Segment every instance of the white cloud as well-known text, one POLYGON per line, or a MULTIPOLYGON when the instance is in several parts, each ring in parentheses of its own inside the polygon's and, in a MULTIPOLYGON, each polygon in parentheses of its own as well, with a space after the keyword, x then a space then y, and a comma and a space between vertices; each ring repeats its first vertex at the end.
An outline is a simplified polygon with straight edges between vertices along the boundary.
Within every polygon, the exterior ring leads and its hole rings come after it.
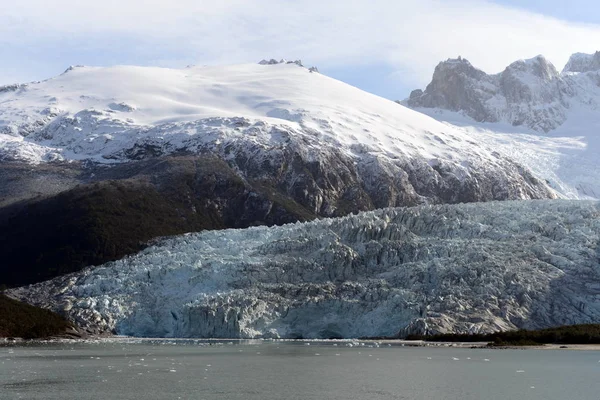
MULTIPOLYGON (((253 62, 264 57, 302 58, 313 64, 334 68, 347 64, 385 64, 397 71, 393 78, 410 87, 423 86, 429 79, 434 67, 440 60, 461 55, 488 72, 498 72, 514 60, 543 54, 561 68, 573 51, 594 52, 600 41, 600 27, 567 22, 524 11, 475 0, 171 0, 108 0, 100 1, 78 0, 20 0, 0 10, 0 53, 2 46, 10 48, 40 46, 39 52, 44 54, 50 42, 55 50, 63 43, 84 43, 88 53, 100 47, 108 59, 118 63, 131 62, 146 64, 155 60, 165 66, 185 59, 199 63, 220 63, 253 62), (130 46, 128 59, 110 53, 111 43, 123 53, 122 42, 130 46)), ((82 50, 75 46, 61 50, 71 61, 82 50)), ((55 61, 60 55, 49 56, 55 61)))

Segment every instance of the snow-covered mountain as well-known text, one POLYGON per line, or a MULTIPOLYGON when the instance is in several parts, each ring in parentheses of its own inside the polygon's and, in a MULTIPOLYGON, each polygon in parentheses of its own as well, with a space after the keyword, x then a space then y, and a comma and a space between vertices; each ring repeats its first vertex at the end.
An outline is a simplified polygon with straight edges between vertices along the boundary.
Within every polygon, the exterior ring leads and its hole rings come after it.
POLYGON ((42 82, 7 86, 0 89, 0 259, 0 282, 12 285, 33 283, 135 253, 156 237, 204 230, 280 224, 388 207, 497 200, 554 198, 562 194, 512 156, 524 151, 481 139, 479 134, 441 123, 432 118, 320 74, 315 68, 304 68, 300 62, 283 63, 272 60, 255 64, 174 69, 123 66, 106 68, 72 67, 59 76, 42 82))
POLYGON ((446 202, 541 198, 554 197, 553 191, 521 165, 468 132, 442 124, 431 118, 293 63, 220 67, 189 67, 181 70, 158 68, 126 67, 99 68, 73 67, 60 76, 43 82, 5 87, 0 92, 0 159, 37 163, 54 160, 91 160, 98 163, 116 163, 182 153, 213 154, 226 161, 246 180, 266 180, 284 189, 306 208, 321 215, 333 215, 345 204, 360 203, 360 209, 416 204, 426 201, 446 202))
POLYGON ((582 73, 589 72, 600 71, 600 51, 593 54, 576 53, 571 56, 567 64, 563 70, 563 73, 582 73))
POLYGON ((486 332, 519 328, 538 328, 568 324, 599 322, 600 318, 600 267, 598 247, 600 238, 600 209, 598 203, 575 201, 538 201, 498 202, 389 209, 340 218, 271 228, 261 227, 190 234, 169 239, 134 256, 96 268, 27 287, 11 290, 10 294, 26 301, 62 312, 90 331, 112 331, 124 335, 172 337, 245 337, 332 338, 444 332, 486 332))
POLYGON ((520 60, 513 63, 500 73, 490 75, 476 68, 465 58, 450 59, 439 64, 435 69, 431 83, 423 90, 415 90, 401 103, 449 124, 480 135, 485 142, 496 140, 498 149, 507 151, 512 157, 533 170, 537 176, 548 181, 555 189, 566 197, 581 198, 600 198, 600 162, 597 155, 600 150, 600 136, 597 131, 600 126, 600 53, 590 54, 577 53, 572 56, 561 73, 542 55, 528 60, 520 60))
POLYGON ((463 113, 477 122, 507 122, 514 126, 521 126, 545 133, 556 129, 565 123, 572 112, 584 110, 591 114, 598 114, 600 103, 600 54, 588 55, 579 53, 572 56, 561 74, 545 57, 540 55, 532 59, 515 61, 501 73, 489 75, 473 66, 465 58, 451 59, 440 63, 435 69, 432 80, 425 90, 414 90, 406 102, 411 108, 436 108, 463 113))
MULTIPOLYGON (((0 250, 2 278, 18 268, 30 283, 137 252, 141 243, 164 234, 289 222, 395 206, 559 197, 584 198, 600 195, 600 170, 592 139, 595 123, 594 56, 578 56, 562 75, 541 57, 513 64, 502 77, 485 75, 463 60, 450 61, 437 68, 431 89, 411 95, 409 106, 420 100, 419 112, 362 91, 295 63, 265 62, 249 65, 176 69, 129 67, 74 67, 52 80, 0 88, 0 202, 0 250)), ((482 332, 519 327, 531 328, 596 321, 600 316, 597 249, 600 220, 596 203, 555 200, 390 209, 303 224, 196 233, 170 239, 122 260, 10 292, 19 298, 66 313, 85 328, 142 336, 259 337, 349 337, 454 331, 482 332)))

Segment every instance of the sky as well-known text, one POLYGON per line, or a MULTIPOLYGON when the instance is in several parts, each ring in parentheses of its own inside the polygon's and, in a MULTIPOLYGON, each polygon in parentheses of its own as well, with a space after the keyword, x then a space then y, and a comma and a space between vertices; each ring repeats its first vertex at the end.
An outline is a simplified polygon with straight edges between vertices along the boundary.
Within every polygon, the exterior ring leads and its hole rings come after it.
POLYGON ((392 99, 406 98, 412 89, 425 87, 439 61, 460 56, 467 58, 474 65, 489 73, 499 72, 513 61, 543 54, 561 70, 571 53, 600 51, 600 5, 591 0, 400 0, 218 0, 52 0, 0 0, 0 85, 44 79, 60 74, 70 65, 108 66, 125 64, 179 68, 189 65, 207 65, 257 62, 264 58, 301 59, 308 66, 316 65, 321 72, 370 92, 392 99))

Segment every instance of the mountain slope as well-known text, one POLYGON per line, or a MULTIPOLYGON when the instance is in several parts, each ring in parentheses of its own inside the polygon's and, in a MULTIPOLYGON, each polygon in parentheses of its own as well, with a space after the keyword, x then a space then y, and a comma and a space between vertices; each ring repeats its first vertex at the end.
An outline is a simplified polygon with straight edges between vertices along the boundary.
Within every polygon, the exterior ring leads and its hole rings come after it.
POLYGON ((323 215, 334 215, 341 203, 373 203, 366 208, 414 204, 425 201, 446 202, 553 197, 552 192, 519 165, 482 143, 475 143, 469 135, 386 100, 293 64, 245 65, 225 67, 193 67, 181 70, 129 67, 99 68, 73 68, 57 78, 0 92, 0 130, 0 159, 38 162, 56 159, 74 159, 108 163, 136 160, 176 153, 213 154, 223 159, 245 179, 267 180, 287 191, 294 199, 312 212, 323 215))
POLYGON ((448 124, 481 137, 486 143, 495 142, 495 147, 529 168, 540 178, 548 181, 553 188, 563 196, 571 198, 600 198, 600 164, 597 155, 600 150, 600 137, 597 133, 600 121, 600 53, 589 55, 578 53, 573 55, 561 73, 542 56, 514 62, 499 74, 490 75, 474 67, 465 59, 451 59, 440 63, 435 69, 432 80, 425 90, 415 90, 403 104, 448 124))
POLYGON ((510 156, 462 129, 447 126, 431 118, 292 63, 266 65, 243 65, 220 67, 191 67, 180 70, 123 66, 107 68, 74 67, 57 77, 41 82, 0 88, 0 206, 0 258, 6 261, 0 266, 0 282, 11 285, 29 283, 109 261, 142 249, 148 240, 156 237, 206 229, 280 224, 394 206, 556 197, 556 192, 510 156))
POLYGON ((15 338, 16 337, 28 339, 42 338, 46 338, 54 336, 74 337, 81 337, 81 333, 71 324, 62 317, 48 310, 37 308, 10 298, 0 292, 0 338, 9 337, 15 338))
MULTIPOLYGON (((310 220, 317 217, 293 201, 262 185, 244 183, 224 161, 210 157, 192 157, 178 156, 142 161, 132 164, 121 164, 108 168, 96 168, 89 181, 53 195, 11 205, 0 209, 0 254, 3 261, 0 266, 0 282, 12 286, 36 282, 81 269, 90 265, 98 265, 140 251, 153 238, 207 229, 240 228, 262 224, 268 225, 310 220)), ((43 176, 47 183, 52 176, 43 176)))
MULTIPOLYGON (((334 143, 349 152, 362 153, 358 145, 388 156, 415 154, 433 157, 444 151, 460 152, 467 145, 458 137, 453 139, 447 129, 435 121, 317 73, 311 73, 295 65, 246 65, 227 67, 194 67, 182 70, 128 67, 100 68, 81 67, 75 68, 56 78, 2 93, 3 130, 7 134, 14 134, 15 139, 42 145, 45 157, 92 158, 104 162, 142 156, 133 150, 134 146, 160 139, 171 146, 162 145, 157 151, 166 152, 210 143, 217 147, 216 139, 227 140, 251 136, 255 145, 285 144, 298 134, 305 138, 308 152, 317 144, 323 146, 334 143), (425 132, 442 135, 451 147, 447 148, 427 138, 425 132), (53 152, 49 145, 60 149, 53 152)), ((13 157, 26 157, 28 154, 14 154, 13 157)))
POLYGON ((191 234, 172 238, 124 260, 31 286, 10 290, 11 294, 29 302, 61 312, 86 329, 138 336, 195 337, 293 337, 316 338, 376 336, 403 334, 433 334, 443 332, 487 332, 520 328, 532 329, 571 324, 597 322, 600 318, 600 269, 598 248, 600 237, 600 214, 597 202, 552 201, 502 202, 389 209, 340 218, 269 228, 262 227, 191 234))

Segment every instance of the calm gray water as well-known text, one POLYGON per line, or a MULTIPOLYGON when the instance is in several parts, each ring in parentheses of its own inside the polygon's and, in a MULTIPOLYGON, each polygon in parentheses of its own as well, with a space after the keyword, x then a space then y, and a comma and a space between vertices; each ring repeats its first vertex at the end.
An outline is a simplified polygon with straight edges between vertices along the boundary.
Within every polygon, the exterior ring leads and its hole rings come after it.
POLYGON ((43 344, 0 348, 0 399, 7 399, 224 399, 288 399, 343 399, 494 400, 498 399, 541 400, 600 400, 600 351, 540 350, 494 350, 482 349, 387 347, 348 347, 344 345, 269 342, 208 344, 189 341, 140 342, 116 341, 107 343, 43 344))

